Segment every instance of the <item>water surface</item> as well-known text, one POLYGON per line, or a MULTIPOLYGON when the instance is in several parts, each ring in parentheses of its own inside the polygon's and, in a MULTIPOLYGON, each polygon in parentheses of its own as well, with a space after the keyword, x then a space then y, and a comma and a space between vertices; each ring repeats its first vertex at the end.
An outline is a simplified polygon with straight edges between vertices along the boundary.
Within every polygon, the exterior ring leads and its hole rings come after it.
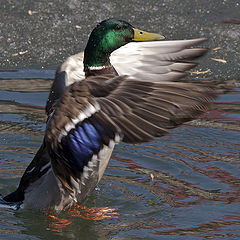
MULTIPOLYGON (((0 239, 185 239, 240 239, 240 211, 239 207, 240 183, 239 175, 240 159, 240 133, 239 129, 240 117, 240 90, 235 83, 225 82, 227 92, 217 100, 213 110, 197 120, 173 130, 167 136, 156 139, 151 143, 135 145, 121 144, 117 145, 105 175, 98 187, 84 205, 88 207, 104 207, 115 208, 114 212, 118 214, 102 220, 86 219, 76 209, 72 212, 64 212, 58 215, 47 212, 39 212, 27 209, 21 209, 17 211, 12 209, 0 208, 0 239)), ((0 72, 0 190, 3 195, 8 194, 16 188, 22 174, 41 144, 45 127, 45 119, 44 106, 54 74, 53 70, 22 70, 18 72, 0 72)))

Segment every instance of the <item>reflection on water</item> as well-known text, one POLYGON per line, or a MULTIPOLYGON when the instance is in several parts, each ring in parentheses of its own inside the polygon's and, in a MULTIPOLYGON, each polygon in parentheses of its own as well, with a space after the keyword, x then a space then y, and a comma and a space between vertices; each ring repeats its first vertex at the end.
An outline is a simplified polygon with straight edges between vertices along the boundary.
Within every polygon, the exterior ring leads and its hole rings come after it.
MULTIPOLYGON (((239 163, 240 159, 240 127, 240 89, 235 87, 237 83, 229 82, 226 92, 217 100, 213 110, 205 115, 200 119, 174 130, 168 135, 146 144, 135 145, 119 144, 115 150, 105 175, 99 186, 85 204, 87 208, 76 205, 75 208, 57 215, 48 212, 42 213, 27 209, 14 210, 10 208, 0 208, 0 239, 57 239, 90 239, 240 239, 240 213, 239 209, 240 195, 239 163)), ((45 78, 40 80, 38 74, 34 79, 27 79, 23 73, 21 79, 10 73, 1 73, 0 78, 0 181, 1 193, 5 195, 15 189, 23 172, 41 143, 44 130, 45 115, 44 106, 51 83, 52 71, 44 71, 45 78)))

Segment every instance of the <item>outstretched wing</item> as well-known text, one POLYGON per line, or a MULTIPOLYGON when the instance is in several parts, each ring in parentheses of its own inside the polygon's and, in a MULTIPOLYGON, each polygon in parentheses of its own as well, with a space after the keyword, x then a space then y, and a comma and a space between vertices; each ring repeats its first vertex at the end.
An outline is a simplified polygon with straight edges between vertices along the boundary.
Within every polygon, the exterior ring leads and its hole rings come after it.
POLYGON ((185 40, 165 41, 141 42, 132 42, 118 49, 112 53, 111 58, 111 62, 119 74, 120 75, 128 75, 135 79, 146 81, 155 81, 157 78, 157 81, 174 81, 187 75, 186 71, 196 66, 196 63, 192 62, 193 59, 202 55, 208 50, 205 48, 193 48, 191 47, 207 40, 204 38, 200 38, 198 39, 185 40))
POLYGON ((196 118, 209 108, 211 101, 216 97, 216 93, 211 87, 194 84, 177 82, 146 82, 134 80, 126 76, 124 77, 117 77, 116 80, 122 79, 120 83, 107 97, 101 97, 97 98, 97 102, 104 113, 121 129, 121 133, 123 136, 123 141, 129 143, 138 143, 152 140, 155 137, 161 137, 169 132, 166 130, 176 127, 185 122, 196 118))
POLYGON ((121 74, 130 74, 126 76, 110 78, 103 76, 97 78, 91 77, 87 79, 88 85, 91 93, 96 99, 102 111, 120 128, 123 135, 123 141, 130 143, 137 143, 151 140, 155 137, 159 137, 168 133, 167 129, 173 128, 185 122, 196 118, 209 108, 211 101, 216 97, 216 93, 211 86, 207 86, 180 82, 182 78, 188 74, 185 72, 198 64, 192 61, 201 56, 208 50, 204 48, 190 48, 194 45, 202 42, 206 39, 194 39, 192 40, 170 41, 164 41, 136 43, 130 43, 114 52, 111 59, 117 71, 121 74))
MULTIPOLYGON (((149 81, 153 81, 156 79, 163 81, 175 80, 186 76, 186 71, 196 66, 196 63, 189 61, 204 54, 208 49, 202 48, 190 48, 193 46, 207 40, 204 38, 200 38, 198 39, 186 40, 164 41, 142 42, 131 42, 114 51, 110 56, 110 60, 112 64, 117 71, 119 75, 127 75, 139 80, 149 81)), ((65 88, 75 82, 82 81, 85 77, 83 69, 83 60, 84 56, 83 51, 79 53, 69 57, 58 69, 52 86, 49 95, 46 106, 47 113, 49 116, 51 108, 54 104, 63 94, 65 88)))

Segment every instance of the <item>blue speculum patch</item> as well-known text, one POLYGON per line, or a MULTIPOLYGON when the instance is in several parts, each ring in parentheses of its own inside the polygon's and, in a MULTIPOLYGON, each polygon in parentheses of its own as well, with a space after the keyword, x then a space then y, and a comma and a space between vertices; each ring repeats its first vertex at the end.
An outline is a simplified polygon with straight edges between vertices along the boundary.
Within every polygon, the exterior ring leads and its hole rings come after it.
POLYGON ((101 135, 104 134, 104 129, 98 124, 96 128, 96 126, 86 121, 85 121, 80 125, 78 125, 75 129, 71 130, 67 137, 63 137, 62 142, 62 156, 65 161, 69 163, 72 169, 76 171, 83 171, 84 166, 86 166, 94 153, 98 153, 100 149, 102 144, 103 144, 101 135))

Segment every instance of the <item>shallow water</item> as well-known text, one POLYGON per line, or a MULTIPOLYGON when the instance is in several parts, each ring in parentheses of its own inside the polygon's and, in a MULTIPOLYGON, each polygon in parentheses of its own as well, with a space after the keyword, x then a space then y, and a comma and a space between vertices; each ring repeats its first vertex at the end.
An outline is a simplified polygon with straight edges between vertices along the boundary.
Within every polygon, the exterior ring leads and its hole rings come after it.
MULTIPOLYGON (((240 89, 231 83, 226 94, 221 95, 212 111, 206 114, 200 119, 173 130, 170 134, 147 144, 135 145, 120 144, 116 147, 105 175, 98 187, 84 205, 88 207, 104 207, 114 208, 115 215, 110 213, 110 219, 95 220, 87 215, 82 214, 76 209, 71 212, 64 212, 56 216, 48 212, 43 213, 23 208, 19 210, 0 208, 0 239, 185 239, 240 239, 240 211, 239 207, 240 183, 239 175, 240 159, 240 131, 239 127, 240 119, 240 89)), ((44 106, 54 74, 53 70, 22 70, 18 72, 0 72, 0 192, 4 195, 15 189, 23 172, 33 157, 41 143, 45 126, 45 119, 44 106)))

